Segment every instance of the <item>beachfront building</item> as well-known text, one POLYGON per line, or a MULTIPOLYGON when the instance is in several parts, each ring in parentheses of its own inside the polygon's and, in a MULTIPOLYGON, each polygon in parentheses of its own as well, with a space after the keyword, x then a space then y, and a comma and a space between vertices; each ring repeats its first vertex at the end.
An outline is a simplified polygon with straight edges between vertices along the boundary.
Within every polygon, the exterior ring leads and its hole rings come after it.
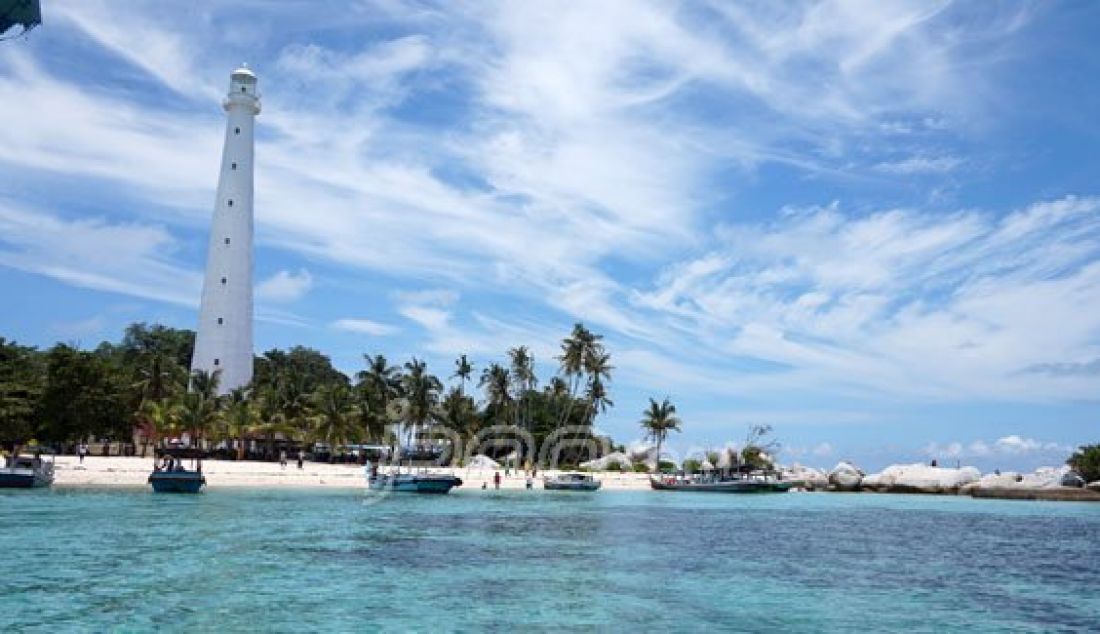
POLYGON ((253 371, 253 133, 255 116, 261 111, 255 74, 244 65, 231 73, 229 93, 223 103, 227 116, 226 131, 208 248, 205 276, 202 292, 199 323, 191 369, 220 373, 219 392, 224 393, 250 383, 253 371))

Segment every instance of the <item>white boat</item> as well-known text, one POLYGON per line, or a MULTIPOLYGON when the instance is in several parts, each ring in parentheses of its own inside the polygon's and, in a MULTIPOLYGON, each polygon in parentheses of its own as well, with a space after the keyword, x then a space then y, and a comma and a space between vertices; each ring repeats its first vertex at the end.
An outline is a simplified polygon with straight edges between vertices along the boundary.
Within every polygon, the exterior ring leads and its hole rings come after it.
POLYGON ((595 491, 599 489, 602 483, 594 478, 592 475, 581 473, 563 473, 550 477, 544 477, 544 489, 549 490, 590 491, 595 491))
POLYGON ((368 489, 374 491, 384 491, 432 494, 446 494, 453 488, 463 485, 463 481, 456 476, 444 474, 418 473, 382 473, 368 466, 366 472, 368 489))
POLYGON ((33 456, 16 455, 8 456, 6 466, 0 469, 0 488, 24 488, 47 487, 54 482, 54 469, 53 456, 49 454, 49 460, 44 459, 41 453, 36 451, 33 456))

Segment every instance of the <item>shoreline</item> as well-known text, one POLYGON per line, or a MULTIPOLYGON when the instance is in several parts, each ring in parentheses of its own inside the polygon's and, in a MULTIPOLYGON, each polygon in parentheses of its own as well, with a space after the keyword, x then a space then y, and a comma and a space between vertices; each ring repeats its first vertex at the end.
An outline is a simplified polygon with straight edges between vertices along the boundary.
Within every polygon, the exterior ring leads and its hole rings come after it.
MULTIPOLYGON (((358 465, 317 463, 308 462, 299 470, 295 461, 290 461, 285 468, 270 462, 208 460, 203 463, 208 489, 278 489, 283 488, 306 489, 324 488, 337 489, 352 489, 364 487, 363 467, 358 465)), ((54 488, 63 489, 112 488, 145 488, 154 462, 151 458, 129 457, 88 457, 82 466, 76 456, 58 456, 56 460, 54 488)), ((940 493, 899 491, 894 493, 925 496, 934 495, 1013 500, 1100 502, 1100 493, 1084 489, 1061 487, 1045 489, 1021 489, 1001 487, 991 487, 960 491, 945 491, 940 493)), ((502 474, 501 490, 526 490, 526 476, 521 472, 504 476, 504 469, 451 468, 431 467, 428 472, 455 475, 463 479, 463 490, 480 490, 484 483, 487 490, 495 490, 492 481, 495 472, 502 474)), ((603 471, 592 473, 604 483, 600 491, 652 491, 647 473, 603 471)), ((534 490, 543 490, 541 477, 557 475, 561 470, 540 471, 534 482, 534 490)), ((812 492, 882 494, 875 491, 832 491, 819 489, 812 492)))

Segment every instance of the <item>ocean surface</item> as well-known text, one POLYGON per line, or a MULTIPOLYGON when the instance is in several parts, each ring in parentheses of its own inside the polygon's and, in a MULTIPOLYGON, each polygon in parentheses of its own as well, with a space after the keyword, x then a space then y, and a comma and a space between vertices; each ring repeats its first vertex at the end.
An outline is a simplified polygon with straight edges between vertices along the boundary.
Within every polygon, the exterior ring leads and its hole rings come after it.
POLYGON ((952 497, 833 494, 750 496, 610 491, 594 494, 460 489, 445 497, 394 495, 380 500, 358 490, 210 490, 198 496, 154 495, 146 490, 0 491, 0 622, 5 631, 371 631, 662 630, 703 628, 732 631, 1097 631, 1100 627, 1100 505, 986 500, 952 497))

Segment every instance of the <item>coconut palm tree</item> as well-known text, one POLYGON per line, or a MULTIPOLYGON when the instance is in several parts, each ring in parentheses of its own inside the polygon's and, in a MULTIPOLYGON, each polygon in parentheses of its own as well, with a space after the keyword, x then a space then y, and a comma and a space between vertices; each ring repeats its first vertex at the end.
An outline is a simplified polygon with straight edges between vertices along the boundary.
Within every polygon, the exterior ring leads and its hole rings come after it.
POLYGON ((676 408, 667 396, 659 405, 653 398, 649 398, 649 408, 643 412, 643 417, 640 423, 647 434, 647 438, 651 438, 657 442, 656 468, 660 470, 661 447, 670 431, 680 431, 681 420, 676 416, 676 408))
POLYGON ((578 389, 586 371, 586 366, 591 365, 592 360, 603 353, 603 347, 600 342, 602 335, 596 335, 587 329, 583 324, 578 322, 574 326, 570 335, 563 339, 561 346, 562 354, 557 357, 560 364, 559 371, 569 383, 570 388, 569 392, 570 398, 560 418, 559 425, 564 425, 570 417, 578 389))
POLYGON ((537 378, 534 371, 534 359, 526 346, 512 347, 508 352, 511 362, 511 376, 519 402, 515 410, 515 425, 529 428, 530 418, 528 393, 537 386, 537 378))
MULTIPOLYGON (((164 436, 175 431, 182 413, 180 404, 177 400, 170 398, 164 398, 157 400, 147 400, 143 402, 138 414, 139 419, 145 431, 145 438, 156 446, 164 436)), ((142 456, 144 457, 147 444, 142 449, 142 456)))
POLYGON ((159 350, 155 350, 143 356, 142 363, 137 370, 137 380, 132 386, 140 395, 142 401, 149 400, 157 401, 178 393, 185 387, 187 375, 186 371, 176 363, 173 358, 159 350))
POLYGON ((357 388, 361 403, 361 417, 369 436, 381 437, 387 424, 391 421, 390 413, 392 401, 400 396, 401 380, 399 368, 390 365, 384 355, 378 354, 374 356, 364 355, 368 368, 356 374, 358 381, 357 388))
POLYGON ((411 427, 411 431, 421 431, 438 418, 437 406, 439 402, 439 396, 442 389, 442 384, 437 377, 428 373, 426 362, 413 358, 404 365, 406 371, 402 381, 402 390, 405 401, 405 420, 411 427))
POLYGON ((507 414, 512 402, 510 372, 499 364, 494 363, 483 370, 478 386, 484 388, 487 402, 487 410, 491 411, 495 422, 499 423, 508 420, 507 414))
POLYGON ((225 436, 227 440, 235 440, 237 444, 237 461, 244 460, 246 437, 255 432, 261 427, 261 414, 259 406, 250 396, 249 392, 244 388, 236 388, 230 393, 222 421, 224 425, 225 436))
POLYGON ((355 401, 354 395, 348 387, 338 384, 326 384, 319 387, 311 397, 312 410, 313 437, 326 443, 334 449, 360 439, 362 431, 358 423, 361 412, 355 401))
POLYGON ((460 381, 460 393, 464 395, 465 389, 465 384, 470 378, 474 369, 473 365, 468 360, 466 354, 462 354, 455 362, 455 371, 451 378, 458 378, 460 381))
POLYGON ((212 400, 217 398, 218 388, 220 383, 221 369, 210 372, 205 370, 197 369, 192 372, 190 378, 190 391, 198 394, 205 399, 212 400))
POLYGON ((599 375, 594 375, 589 381, 585 396, 587 403, 586 421, 588 425, 592 425, 596 414, 605 413, 609 407, 613 407, 614 403, 609 397, 604 383, 599 375))
POLYGON ((464 436, 469 436, 475 433, 478 421, 476 405, 472 399, 464 394, 461 389, 456 387, 451 389, 440 404, 441 420, 453 431, 464 436))
POLYGON ((609 382, 611 378, 611 371, 615 368, 610 363, 610 354, 600 350, 591 351, 593 352, 585 358, 585 370, 588 375, 588 381, 585 398, 586 402, 585 422, 591 425, 597 411, 604 412, 609 406, 613 406, 613 402, 608 399, 605 382, 609 382))
POLYGON ((223 415, 220 400, 216 398, 210 398, 202 392, 193 391, 182 396, 177 422, 179 430, 189 432, 196 446, 201 446, 201 441, 217 433, 223 415))

